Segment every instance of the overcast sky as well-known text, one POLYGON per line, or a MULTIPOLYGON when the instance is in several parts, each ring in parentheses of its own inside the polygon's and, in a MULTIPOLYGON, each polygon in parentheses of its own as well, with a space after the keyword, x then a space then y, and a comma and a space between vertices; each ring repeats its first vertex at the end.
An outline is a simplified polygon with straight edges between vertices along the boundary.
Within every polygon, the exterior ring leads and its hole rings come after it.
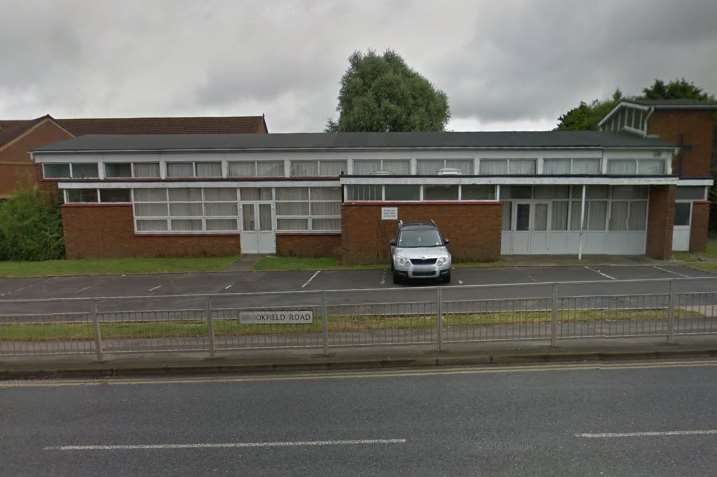
POLYGON ((618 86, 627 94, 636 94, 656 77, 670 79, 682 76, 717 95, 717 0, 482 1, 254 1, 63 1, 0 0, 0 118, 36 117, 48 113, 56 117, 200 115, 265 115, 271 132, 322 131, 328 117, 335 117, 339 81, 352 51, 394 49, 415 69, 448 94, 452 116, 448 130, 551 129, 560 114, 582 100, 606 97, 618 86))

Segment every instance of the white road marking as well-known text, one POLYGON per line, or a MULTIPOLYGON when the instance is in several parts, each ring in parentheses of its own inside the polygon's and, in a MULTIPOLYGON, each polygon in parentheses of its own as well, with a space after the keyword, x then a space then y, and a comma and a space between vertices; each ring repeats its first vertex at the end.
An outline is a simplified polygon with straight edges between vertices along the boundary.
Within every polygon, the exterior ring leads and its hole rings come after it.
POLYGON ((77 293, 79 293, 87 290, 91 288, 93 286, 91 285, 87 286, 86 286, 77 290, 77 293))
POLYGON ((154 291, 160 288, 161 288, 162 284, 158 285, 147 290, 150 292, 154 291))
POLYGON ((585 266, 583 267, 589 271, 596 273, 602 276, 611 280, 616 280, 616 278, 600 271, 598 270, 596 270, 588 266, 585 266))
POLYGON ((29 284, 22 287, 15 289, 10 292, 7 293, 9 294, 16 293, 20 291, 24 290, 32 286, 32 284, 29 284))
POLYGON ((322 270, 318 270, 300 287, 303 288, 304 288, 311 283, 311 282, 321 271, 322 270))
POLYGON ((462 280, 458 280, 458 282, 461 286, 463 283, 463 281, 462 280))
POLYGON ((386 273, 385 269, 382 273, 381 282, 380 280, 380 285, 384 285, 386 281, 386 273))
POLYGON ((233 283, 230 283, 228 284, 224 287, 224 290, 229 290, 231 287, 232 289, 233 283))
POLYGON ((575 434, 576 437, 581 438, 601 439, 608 438, 644 437, 665 437, 678 436, 701 435, 712 435, 717 434, 717 429, 709 429, 707 430, 694 430, 672 431, 664 431, 660 432, 656 431, 646 432, 607 433, 583 433, 575 434))
POLYGON ((281 447, 306 447, 329 446, 366 445, 375 445, 402 444, 406 443, 406 438, 399 439, 366 439, 344 440, 304 441, 251 442, 204 443, 172 444, 117 445, 78 445, 56 446, 45 447, 43 450, 76 451, 132 450, 165 449, 192 449, 215 448, 258 448, 281 447))
POLYGON ((110 379, 80 380, 10 381, 0 382, 0 389, 19 388, 36 388, 45 387, 52 388, 86 386, 125 385, 188 384, 232 384, 236 383, 317 380, 390 378, 421 376, 464 375, 531 373, 538 372, 612 371, 672 368, 707 367, 717 367, 717 360, 702 360, 698 361, 672 361, 635 363, 627 364, 622 363, 533 365, 492 367, 457 367, 441 369, 425 369, 375 372, 303 373, 279 376, 275 375, 246 376, 232 378, 222 377, 166 378, 151 380, 142 378, 136 379, 110 379))
POLYGON ((684 278, 692 278, 691 276, 677 272, 672 270, 666 269, 656 265, 654 265, 653 268, 668 273, 684 278))

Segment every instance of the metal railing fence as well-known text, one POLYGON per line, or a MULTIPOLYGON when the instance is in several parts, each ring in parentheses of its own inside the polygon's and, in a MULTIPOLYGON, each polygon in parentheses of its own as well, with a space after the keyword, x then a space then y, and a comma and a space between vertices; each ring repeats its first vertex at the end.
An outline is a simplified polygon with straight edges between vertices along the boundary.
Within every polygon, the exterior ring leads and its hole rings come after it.
POLYGON ((171 352, 202 352, 214 356, 221 352, 241 350, 312 348, 328 353, 330 349, 372 346, 433 345, 439 351, 455 343, 534 340, 543 340, 554 345, 560 340, 593 338, 664 337, 669 341, 679 336, 717 333, 717 279, 687 279, 544 283, 310 291, 176 295, 25 300, 0 300, 0 356, 90 354, 101 360, 109 354, 171 352), (271 312, 294 311, 311 312, 313 319, 305 323, 245 323, 240 318, 243 312, 271 312))

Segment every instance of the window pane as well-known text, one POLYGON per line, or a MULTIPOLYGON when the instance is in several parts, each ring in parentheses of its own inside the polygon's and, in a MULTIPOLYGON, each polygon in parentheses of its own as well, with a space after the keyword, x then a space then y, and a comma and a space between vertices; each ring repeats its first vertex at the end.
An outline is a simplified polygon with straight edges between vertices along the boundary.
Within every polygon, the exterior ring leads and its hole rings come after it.
POLYGON ((397 175, 410 175, 410 160, 383 160, 382 169, 397 175))
POLYGON ((194 216, 203 216, 202 203, 170 203, 170 215, 175 217, 194 216))
POLYGON ((588 186, 586 192, 586 199, 590 200, 591 199, 607 199, 609 196, 609 186, 588 186))
POLYGON ((311 202, 311 216, 337 216, 341 215, 341 206, 339 202, 311 202))
POLYGON ((424 159, 416 161, 417 165, 417 175, 437 175, 440 169, 444 168, 444 160, 439 160, 424 159))
POLYGON ((194 164, 191 162, 185 162, 181 163, 167 163, 167 177, 194 177, 194 164))
POLYGON ((240 191, 240 197, 242 201, 272 200, 272 188, 241 188, 240 191))
POLYGON ((177 188, 175 189, 169 189, 169 201, 202 201, 202 190, 198 188, 177 188))
POLYGON ((704 200, 705 196, 705 187, 701 186, 686 186, 682 187, 676 187, 676 200, 704 200))
POLYGON ((530 199, 532 195, 532 186, 501 186, 501 198, 524 199, 530 199))
POLYGON ((259 230, 264 231, 269 231, 273 230, 272 215, 272 208, 271 204, 258 204, 259 214, 259 230))
POLYGON ((159 163, 133 163, 134 177, 141 178, 153 178, 160 177, 160 168, 159 163))
POLYGON ((318 170, 318 161, 291 161, 291 166, 290 168, 292 177, 304 177, 311 176, 315 177, 319 175, 318 170))
POLYGON ((325 187, 321 188, 310 188, 310 196, 312 201, 318 200, 322 200, 340 201, 341 199, 340 188, 330 188, 325 187))
POLYGON ((295 187, 291 188, 276 188, 276 196, 277 200, 287 201, 294 200, 302 200, 307 201, 309 198, 309 193, 308 188, 298 188, 295 187))
POLYGON ((98 167, 97 163, 72 163, 72 178, 94 178, 98 177, 98 167))
POLYGON ((141 217, 159 217, 168 215, 168 209, 166 203, 135 203, 134 210, 136 216, 141 217))
POLYGON ((567 175, 571 173, 571 163, 570 159, 544 159, 543 164, 543 175, 567 175))
POLYGON ((341 228, 341 220, 338 218, 333 218, 329 219, 325 218, 313 218, 312 221, 312 230, 331 231, 339 231, 341 228))
POLYGON ((242 204, 242 230, 249 231, 255 230, 255 206, 252 204, 242 204))
POLYGON ((350 185, 347 189, 348 196, 347 200, 382 200, 382 185, 350 185))
POLYGON ((256 166, 254 161, 246 161, 242 162, 228 162, 228 175, 231 177, 252 177, 256 175, 255 168, 256 166))
POLYGON ((570 215, 571 213, 570 220, 570 231, 579 231, 581 228, 581 202, 572 201, 571 204, 570 215))
POLYGON ((534 186, 534 197, 537 199, 554 199, 569 198, 570 191, 569 186, 534 186))
POLYGON ((386 200, 420 200, 420 185, 385 185, 385 196, 386 200))
POLYGON ((508 201, 503 203, 502 208, 502 230, 512 230, 512 202, 508 201))
POLYGON ((340 175, 347 172, 347 165, 346 161, 325 161, 321 160, 319 165, 320 169, 320 176, 328 176, 332 177, 340 175))
POLYGON ((423 194, 423 200, 458 200, 458 185, 424 185, 423 194))
POLYGON ((608 160, 607 165, 607 173, 613 175, 634 175, 637 173, 636 168, 636 162, 633 160, 608 160))
POLYGON ((159 202, 167 200, 167 189, 134 189, 134 202, 159 202))
POLYGON ((257 175, 264 177, 281 177, 285 176, 284 167, 284 161, 257 161, 257 175))
POLYGON ((567 230, 568 220, 569 201, 552 201, 551 220, 551 230, 558 231, 563 231, 567 230))
POLYGON ((97 189, 71 189, 67 191, 68 202, 97 202, 97 189))
POLYGON ((171 226, 173 231, 186 231, 191 232, 202 231, 202 221, 195 219, 176 219, 171 221, 171 226))
POLYGON ((305 216, 309 215, 309 202, 276 202, 276 211, 277 215, 282 216, 288 215, 289 216, 305 216))
POLYGON ((222 168, 220 162, 197 162, 196 166, 197 170, 197 177, 222 177, 222 168))
POLYGON ((237 198, 237 190, 233 188, 205 188, 204 191, 204 200, 209 201, 232 201, 236 202, 237 198))
POLYGON ((70 171, 69 164, 63 163, 64 164, 56 163, 47 163, 43 165, 44 173, 44 178, 70 178, 70 171))
POLYGON ((588 213, 587 230, 598 231, 605 230, 607 210, 607 201, 591 201, 587 203, 588 209, 588 213))
POLYGON ((631 202, 630 205, 629 230, 646 230, 647 201, 638 201, 636 202, 631 202))
POLYGON ((237 223, 236 219, 206 219, 206 227, 208 231, 232 231, 237 230, 237 223))
POLYGON ((216 203, 206 202, 204 208, 205 206, 205 216, 237 216, 237 203, 216 203))
POLYGON ((115 202, 126 203, 130 202, 130 189, 100 189, 100 202, 115 202))
POLYGON ((481 159, 479 165, 479 173, 482 175, 502 175, 507 174, 508 169, 507 160, 503 160, 481 159))
POLYGON ((381 169, 381 160, 353 160, 353 175, 369 175, 381 169))
POLYGON ((137 231, 145 232, 154 231, 167 231, 167 224, 166 220, 137 220, 137 231))
POLYGON ((648 188, 645 186, 612 186, 612 195, 613 199, 646 199, 648 195, 648 188))
POLYGON ((663 175, 665 172, 665 161, 658 159, 642 159, 638 161, 639 174, 644 175, 663 175))
POLYGON ((530 204, 516 204, 516 231, 525 231, 529 230, 530 216, 530 204))
POLYGON ((295 219, 277 218, 277 230, 308 230, 308 219, 295 219))
POLYGON ((601 173, 600 167, 601 159, 573 159, 572 168, 572 174, 577 175, 595 175, 601 173))
POLYGON ((622 201, 613 201, 611 205, 611 214, 609 226, 609 230, 614 231, 618 231, 627 230, 628 226, 627 222, 628 218, 628 202, 622 201))
POLYGON ((524 160, 510 159, 509 162, 509 173, 517 175, 534 175, 536 172, 536 161, 531 159, 529 160, 524 160))
POLYGON ((462 189, 461 194, 462 200, 495 200, 495 186, 491 185, 482 185, 474 184, 472 185, 462 185, 462 189))
POLYGON ((548 204, 539 203, 534 205, 534 225, 533 229, 537 231, 543 231, 547 230, 548 204))
POLYGON ((130 163, 105 163, 105 173, 106 177, 110 178, 123 177, 132 177, 132 169, 130 163))
POLYGON ((446 167, 460 170, 462 174, 467 175, 473 175, 473 168, 474 164, 472 159, 452 159, 450 160, 446 160, 446 167))
POLYGON ((679 202, 675 204, 674 223, 675 226, 686 226, 690 225, 691 202, 679 202))

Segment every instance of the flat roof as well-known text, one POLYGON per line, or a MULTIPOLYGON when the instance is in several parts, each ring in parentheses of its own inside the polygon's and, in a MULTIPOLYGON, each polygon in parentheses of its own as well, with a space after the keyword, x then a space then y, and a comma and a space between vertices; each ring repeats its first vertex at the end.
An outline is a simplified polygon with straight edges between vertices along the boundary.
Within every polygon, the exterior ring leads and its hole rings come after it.
POLYGON ((479 149, 596 148, 672 148, 676 146, 658 138, 646 138, 628 134, 596 131, 507 131, 503 132, 394 132, 390 133, 372 132, 340 133, 285 133, 260 135, 250 134, 222 134, 86 135, 37 148, 32 152, 154 152, 187 151, 234 151, 247 150, 260 151, 283 150, 350 150, 393 149, 450 149, 454 148, 479 149))
POLYGON ((636 104, 651 107, 655 109, 694 109, 713 110, 717 109, 717 103, 707 101, 691 99, 654 99, 632 98, 627 98, 622 100, 622 102, 636 104))

